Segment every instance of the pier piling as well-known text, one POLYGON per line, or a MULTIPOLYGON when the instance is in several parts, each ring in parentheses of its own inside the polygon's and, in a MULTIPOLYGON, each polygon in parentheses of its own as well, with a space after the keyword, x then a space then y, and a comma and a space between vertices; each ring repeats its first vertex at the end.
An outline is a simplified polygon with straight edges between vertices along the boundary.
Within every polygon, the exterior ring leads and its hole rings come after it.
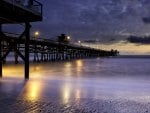
POLYGON ((1 41, 2 37, 2 25, 0 23, 0 78, 2 78, 2 39, 1 41))
POLYGON ((30 28, 31 26, 29 22, 26 22, 25 25, 25 62, 24 60, 25 64, 25 79, 29 79, 29 48, 30 34, 30 28))

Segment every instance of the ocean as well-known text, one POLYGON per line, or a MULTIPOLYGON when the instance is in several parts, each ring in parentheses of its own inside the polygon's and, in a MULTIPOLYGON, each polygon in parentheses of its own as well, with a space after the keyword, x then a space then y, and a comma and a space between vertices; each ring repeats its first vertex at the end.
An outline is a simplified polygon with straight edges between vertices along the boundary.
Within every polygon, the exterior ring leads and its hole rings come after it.
POLYGON ((26 81, 24 79, 24 68, 23 64, 16 64, 18 65, 11 64, 7 64, 3 66, 3 77, 0 81, 0 107, 0 112, 11 112, 9 111, 18 112, 34 112, 32 111, 40 112, 40 111, 44 113, 49 111, 50 112, 59 113, 63 112, 67 113, 69 112, 78 113, 82 112, 89 113, 137 113, 150 113, 150 58, 136 57, 132 58, 128 57, 119 57, 115 58, 110 58, 81 59, 76 60, 68 61, 37 63, 30 63, 30 80, 26 81))

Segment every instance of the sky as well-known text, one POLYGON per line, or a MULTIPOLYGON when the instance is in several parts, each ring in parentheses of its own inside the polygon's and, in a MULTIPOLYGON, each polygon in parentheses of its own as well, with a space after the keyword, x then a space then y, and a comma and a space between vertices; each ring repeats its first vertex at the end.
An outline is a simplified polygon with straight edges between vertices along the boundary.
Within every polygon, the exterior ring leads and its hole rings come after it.
POLYGON ((150 54, 149 45, 150 44, 132 44, 126 40, 130 35, 143 36, 149 36, 150 34, 150 25, 148 21, 148 23, 143 21, 143 18, 150 18, 150 0, 37 0, 44 4, 43 5, 44 9, 43 10, 43 22, 33 23, 32 33, 32 35, 34 31, 39 31, 41 37, 52 39, 55 39, 59 34, 64 33, 71 36, 71 37, 73 41, 82 40, 82 42, 86 41, 87 40, 98 40, 98 44, 91 44, 93 48, 95 45, 98 47, 102 47, 98 45, 100 45, 104 44, 103 48, 106 49, 111 49, 111 47, 118 49, 120 48, 120 45, 125 47, 122 47, 126 49, 131 48, 131 44, 133 49, 126 52, 126 50, 122 49, 122 53, 129 54, 135 53, 137 52, 137 54, 150 54), (144 49, 138 50, 136 50, 137 46, 144 49), (143 52, 145 49, 144 53, 143 52))
POLYGON ((144 23, 142 19, 144 17, 150 17, 150 0, 93 0, 43 0, 39 0, 43 3, 44 7, 44 16, 43 21, 41 24, 37 24, 38 28, 42 28, 45 33, 46 37, 48 35, 54 36, 61 33, 66 33, 72 35, 73 37, 77 37, 83 39, 99 38, 104 35, 108 36, 115 35, 121 35, 125 36, 131 34, 142 35, 149 34, 150 29, 150 25, 144 23))

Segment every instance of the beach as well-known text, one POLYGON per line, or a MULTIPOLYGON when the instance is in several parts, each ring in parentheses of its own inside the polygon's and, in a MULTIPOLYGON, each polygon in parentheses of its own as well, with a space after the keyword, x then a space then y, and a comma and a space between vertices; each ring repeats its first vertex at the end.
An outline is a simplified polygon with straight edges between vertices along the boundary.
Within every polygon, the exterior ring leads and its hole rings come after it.
POLYGON ((83 59, 68 61, 57 62, 41 63, 30 63, 30 80, 24 80, 24 69, 23 64, 13 65, 15 64, 7 64, 3 66, 3 77, 0 81, 0 113, 64 113, 150 113, 150 77, 150 73, 149 68, 150 58, 99 58, 95 59, 83 59))

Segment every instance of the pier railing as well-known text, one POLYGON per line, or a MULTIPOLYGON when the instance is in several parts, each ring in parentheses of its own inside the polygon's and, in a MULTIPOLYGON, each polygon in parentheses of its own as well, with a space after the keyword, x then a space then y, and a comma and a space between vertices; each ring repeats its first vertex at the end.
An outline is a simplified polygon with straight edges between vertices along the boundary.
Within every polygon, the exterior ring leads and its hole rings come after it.
MULTIPOLYGON (((99 49, 93 48, 86 46, 79 45, 75 43, 71 43, 67 44, 65 43, 61 43, 55 40, 43 38, 38 37, 40 38, 37 38, 33 36, 32 35, 30 41, 33 42, 34 41, 35 42, 46 43, 44 42, 56 45, 59 45, 63 47, 64 46, 72 48, 78 48, 79 50, 79 48, 83 49, 87 49, 88 51, 88 49, 92 50, 93 49, 95 51, 104 51, 99 49)), ((14 41, 16 39, 17 40, 20 35, 20 34, 8 32, 4 31, 3 33, 6 35, 4 36, 13 37, 14 41)), ((23 39, 24 41, 25 37, 22 37, 21 40, 23 39)), ((108 51, 104 50, 106 51, 104 52, 110 52, 108 51)))

